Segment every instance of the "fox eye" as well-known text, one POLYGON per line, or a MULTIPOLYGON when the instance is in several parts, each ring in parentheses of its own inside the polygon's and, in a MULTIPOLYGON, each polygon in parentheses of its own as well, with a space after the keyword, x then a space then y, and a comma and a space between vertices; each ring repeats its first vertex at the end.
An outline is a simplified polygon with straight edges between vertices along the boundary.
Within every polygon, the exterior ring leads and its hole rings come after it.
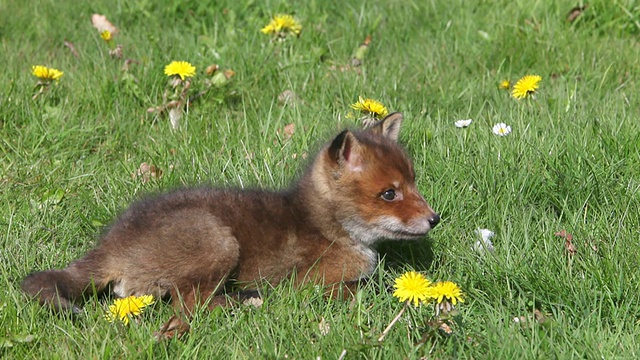
POLYGON ((396 197, 396 193, 394 189, 389 189, 385 191, 381 194, 381 196, 382 198, 387 201, 393 201, 396 197))

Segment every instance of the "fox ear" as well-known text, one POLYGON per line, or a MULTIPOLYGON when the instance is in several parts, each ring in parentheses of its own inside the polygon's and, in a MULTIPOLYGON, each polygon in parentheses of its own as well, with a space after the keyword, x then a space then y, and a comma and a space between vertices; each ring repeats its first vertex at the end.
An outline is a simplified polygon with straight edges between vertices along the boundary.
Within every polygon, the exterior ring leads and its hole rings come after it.
POLYGON ((400 130, 403 119, 403 114, 399 112, 395 112, 390 114, 380 121, 371 126, 371 127, 366 130, 377 135, 385 137, 396 142, 397 142, 399 135, 400 130))
POLYGON ((352 171, 361 172, 363 165, 362 149, 360 143, 351 131, 345 130, 334 139, 329 147, 328 151, 331 159, 337 163, 342 168, 346 168, 352 171))

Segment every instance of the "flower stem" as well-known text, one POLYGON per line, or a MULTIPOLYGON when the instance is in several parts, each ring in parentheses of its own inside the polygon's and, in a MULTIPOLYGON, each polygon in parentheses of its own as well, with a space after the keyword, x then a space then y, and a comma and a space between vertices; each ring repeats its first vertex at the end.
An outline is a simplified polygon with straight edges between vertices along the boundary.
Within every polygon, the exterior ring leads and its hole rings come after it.
POLYGON ((382 333, 378 339, 378 343, 379 342, 383 341, 388 332, 390 331, 394 324, 398 321, 405 311, 408 305, 408 302, 406 302, 402 309, 400 311, 396 316, 389 324, 382 333))

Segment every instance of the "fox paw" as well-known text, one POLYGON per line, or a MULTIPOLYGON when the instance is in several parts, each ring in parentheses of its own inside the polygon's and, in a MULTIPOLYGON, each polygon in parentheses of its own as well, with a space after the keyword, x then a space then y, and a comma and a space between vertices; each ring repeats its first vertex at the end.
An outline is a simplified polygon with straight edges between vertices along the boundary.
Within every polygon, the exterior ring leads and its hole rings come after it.
POLYGON ((154 335, 158 341, 165 339, 170 339, 175 337, 179 338, 190 331, 190 325, 182 318, 178 316, 173 315, 154 335))

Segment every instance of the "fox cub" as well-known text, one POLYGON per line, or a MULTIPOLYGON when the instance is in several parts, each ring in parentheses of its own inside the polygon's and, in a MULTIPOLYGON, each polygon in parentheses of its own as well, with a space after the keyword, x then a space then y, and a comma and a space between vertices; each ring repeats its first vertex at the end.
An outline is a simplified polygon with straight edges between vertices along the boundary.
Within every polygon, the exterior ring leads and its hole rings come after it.
POLYGON ((225 284, 241 284, 250 290, 260 278, 275 283, 294 274, 297 283, 311 282, 329 286, 328 291, 349 289, 374 271, 378 255, 369 247, 381 239, 406 240, 421 238, 441 220, 417 190, 412 163, 397 142, 403 117, 401 113, 393 113, 364 131, 344 131, 323 147, 308 169, 290 189, 280 192, 203 188, 183 189, 135 203, 119 217, 101 239, 97 247, 65 268, 32 273, 23 280, 21 286, 24 292, 56 310, 79 312, 78 306, 85 294, 109 290, 121 297, 150 294, 160 298, 169 296, 177 313, 158 331, 161 338, 179 335, 189 330, 188 320, 195 306, 206 303, 210 307, 225 304, 225 284))

